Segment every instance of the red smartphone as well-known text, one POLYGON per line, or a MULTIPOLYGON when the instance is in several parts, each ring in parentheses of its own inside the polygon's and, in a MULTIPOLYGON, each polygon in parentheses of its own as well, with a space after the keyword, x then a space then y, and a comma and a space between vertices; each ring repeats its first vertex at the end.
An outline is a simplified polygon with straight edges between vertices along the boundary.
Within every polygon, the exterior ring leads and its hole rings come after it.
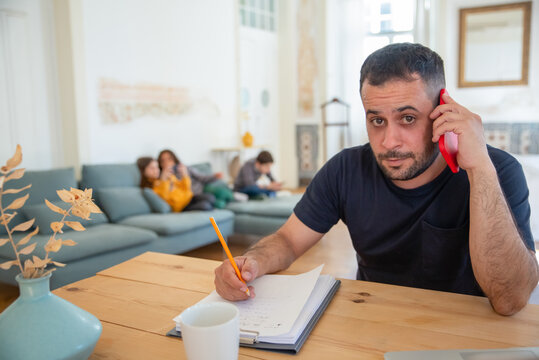
MULTIPOLYGON (((451 132, 447 132, 439 137, 439 148, 442 155, 445 160, 453 173, 457 173, 459 170, 459 166, 457 161, 458 145, 458 137, 455 133, 451 132)), ((447 91, 443 88, 440 92, 440 105, 445 104, 441 96, 447 91)))

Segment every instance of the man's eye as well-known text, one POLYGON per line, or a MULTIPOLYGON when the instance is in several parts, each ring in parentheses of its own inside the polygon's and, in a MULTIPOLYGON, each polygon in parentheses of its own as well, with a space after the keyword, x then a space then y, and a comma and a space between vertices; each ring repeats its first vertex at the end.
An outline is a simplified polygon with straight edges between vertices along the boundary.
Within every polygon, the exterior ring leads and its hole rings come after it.
POLYGON ((380 118, 375 118, 371 120, 372 124, 375 126, 382 126, 384 124, 384 120, 380 118))
POLYGON ((410 115, 408 115, 403 117, 403 122, 406 124, 410 124, 414 122, 415 121, 415 117, 410 115))

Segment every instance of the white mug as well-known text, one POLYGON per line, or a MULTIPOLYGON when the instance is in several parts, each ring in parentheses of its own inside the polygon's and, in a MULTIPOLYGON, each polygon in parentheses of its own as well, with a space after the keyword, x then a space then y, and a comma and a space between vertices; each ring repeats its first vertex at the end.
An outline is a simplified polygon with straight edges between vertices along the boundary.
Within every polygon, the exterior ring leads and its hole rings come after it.
POLYGON ((187 359, 192 360, 213 360, 217 359, 228 360, 238 360, 239 338, 239 311, 235 305, 223 302, 214 302, 212 303, 200 303, 188 308, 181 313, 179 322, 187 359))

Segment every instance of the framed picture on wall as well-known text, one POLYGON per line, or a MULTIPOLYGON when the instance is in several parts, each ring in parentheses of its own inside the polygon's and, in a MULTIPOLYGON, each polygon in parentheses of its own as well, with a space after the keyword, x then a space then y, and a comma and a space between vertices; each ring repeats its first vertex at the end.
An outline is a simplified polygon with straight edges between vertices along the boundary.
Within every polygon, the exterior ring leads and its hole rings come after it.
POLYGON ((526 85, 528 81, 530 30, 530 22, 532 1, 500 5, 460 9, 459 60, 459 87, 497 86, 504 85, 526 85))

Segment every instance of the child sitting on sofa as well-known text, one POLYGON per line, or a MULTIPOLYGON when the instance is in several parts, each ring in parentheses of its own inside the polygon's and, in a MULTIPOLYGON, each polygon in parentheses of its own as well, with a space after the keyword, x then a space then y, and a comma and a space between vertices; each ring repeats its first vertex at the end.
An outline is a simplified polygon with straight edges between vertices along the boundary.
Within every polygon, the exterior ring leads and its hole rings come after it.
POLYGON ((137 165, 141 175, 141 181, 140 186, 143 188, 147 187, 151 189, 171 206, 172 211, 176 212, 180 212, 185 209, 187 205, 191 202, 193 195, 191 188, 191 180, 187 173, 187 169, 183 166, 178 169, 183 176, 179 181, 170 169, 160 171, 157 161, 150 157, 142 157, 137 160, 137 165))
POLYGON ((251 198, 258 199, 265 196, 274 197, 277 191, 281 190, 282 186, 282 183, 275 181, 271 173, 271 167, 273 164, 273 158, 270 152, 266 151, 261 151, 256 158, 247 161, 241 168, 234 182, 234 190, 246 194, 251 198))
POLYGON ((162 171, 169 170, 180 180, 184 175, 179 172, 180 167, 186 168, 187 174, 191 179, 191 190, 193 194, 191 201, 186 208, 187 211, 192 210, 212 210, 215 205, 216 207, 216 196, 211 193, 205 192, 205 186, 223 177, 221 173, 216 173, 212 175, 204 175, 192 167, 185 167, 172 150, 167 149, 160 151, 158 158, 159 167, 162 171))

